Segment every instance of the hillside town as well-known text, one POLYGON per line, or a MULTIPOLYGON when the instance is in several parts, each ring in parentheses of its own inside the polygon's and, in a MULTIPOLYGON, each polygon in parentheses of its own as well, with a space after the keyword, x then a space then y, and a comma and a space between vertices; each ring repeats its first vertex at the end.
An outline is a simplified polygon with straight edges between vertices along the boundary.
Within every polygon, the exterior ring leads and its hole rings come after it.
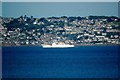
POLYGON ((17 18, 9 17, 0 17, 0 40, 1 46, 27 46, 31 45, 40 46, 43 44, 50 45, 53 43, 61 43, 75 45, 77 46, 82 45, 119 45, 120 43, 120 35, 119 37, 120 31, 120 18, 113 16, 95 16, 79 17, 81 16, 73 17, 62 16, 60 17, 52 17, 44 18, 46 17, 39 18, 35 18, 32 16, 29 17, 25 15, 26 16, 21 16, 17 18))

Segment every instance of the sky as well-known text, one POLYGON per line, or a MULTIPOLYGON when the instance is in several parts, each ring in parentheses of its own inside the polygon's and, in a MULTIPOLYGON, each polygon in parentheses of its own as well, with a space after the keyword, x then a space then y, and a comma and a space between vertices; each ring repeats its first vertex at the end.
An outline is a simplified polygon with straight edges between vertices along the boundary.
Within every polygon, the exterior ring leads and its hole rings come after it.
POLYGON ((2 15, 2 3, 0 1, 0 15, 2 15))
POLYGON ((1 0, 4 2, 118 2, 120 0, 1 0))
POLYGON ((91 15, 104 16, 118 16, 118 3, 116 2, 3 2, 2 5, 2 16, 7 17, 18 17, 22 15, 25 16, 23 15, 38 17, 46 17, 57 16, 55 17, 64 16, 87 16, 91 15))

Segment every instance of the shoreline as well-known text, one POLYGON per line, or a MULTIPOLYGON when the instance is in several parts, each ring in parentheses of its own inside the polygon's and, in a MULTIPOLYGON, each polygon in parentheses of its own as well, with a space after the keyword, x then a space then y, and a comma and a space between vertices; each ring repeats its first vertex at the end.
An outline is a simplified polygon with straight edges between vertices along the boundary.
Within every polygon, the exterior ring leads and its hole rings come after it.
MULTIPOLYGON (((74 45, 73 49, 74 47, 87 46, 120 46, 120 44, 91 44, 93 45, 87 44, 83 44, 85 45, 74 45)), ((5 46, 1 45, 0 46, 3 47, 38 47, 36 46, 42 47, 42 45, 6 45, 8 46, 4 45, 5 46)), ((68 48, 69 48, 69 47, 68 46, 68 48)))

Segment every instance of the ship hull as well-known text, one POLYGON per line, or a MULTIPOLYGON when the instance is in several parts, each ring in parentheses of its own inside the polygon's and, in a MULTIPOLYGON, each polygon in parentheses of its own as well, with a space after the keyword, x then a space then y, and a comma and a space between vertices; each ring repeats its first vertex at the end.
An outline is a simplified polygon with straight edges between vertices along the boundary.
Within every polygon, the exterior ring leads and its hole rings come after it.
POLYGON ((74 47, 74 45, 55 45, 53 46, 49 45, 45 45, 41 47, 46 48, 65 48, 74 47))

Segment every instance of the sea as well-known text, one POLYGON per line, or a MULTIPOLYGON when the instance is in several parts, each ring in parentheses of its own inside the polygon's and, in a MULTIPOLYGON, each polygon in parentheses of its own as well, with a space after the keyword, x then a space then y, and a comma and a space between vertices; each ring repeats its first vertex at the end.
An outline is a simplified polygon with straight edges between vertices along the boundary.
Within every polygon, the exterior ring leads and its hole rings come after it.
POLYGON ((2 68, 2 77, 5 78, 118 78, 118 55, 120 46, 79 46, 71 48, 43 48, 39 46, 20 46, 16 47, 2 47, 2 63, 3 61, 2 68))

